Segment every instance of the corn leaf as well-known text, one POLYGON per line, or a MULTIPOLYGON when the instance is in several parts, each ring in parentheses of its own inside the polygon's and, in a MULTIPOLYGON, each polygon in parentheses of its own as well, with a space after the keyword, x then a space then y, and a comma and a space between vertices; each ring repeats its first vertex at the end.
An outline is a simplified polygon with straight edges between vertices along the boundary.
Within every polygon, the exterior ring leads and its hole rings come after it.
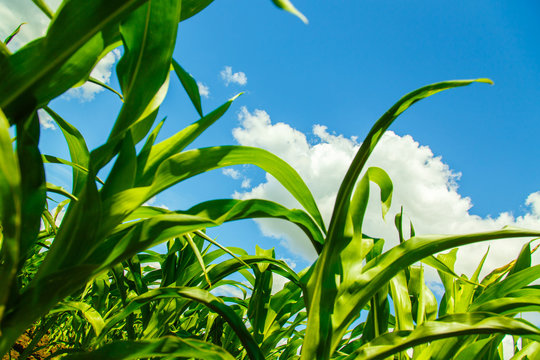
POLYGON ((120 31, 124 44, 125 51, 117 67, 117 74, 124 98, 124 103, 112 130, 110 138, 120 135, 140 119, 145 118, 157 109, 164 96, 160 91, 168 78, 180 15, 181 2, 177 0, 164 0, 162 1, 149 1, 133 12, 120 26, 120 31))
MULTIPOLYGON (((232 103, 238 96, 238 94, 221 106, 194 123, 185 128, 176 134, 157 144, 145 151, 141 151, 141 155, 139 155, 137 181, 138 186, 150 184, 155 176, 155 172, 162 162, 183 150, 190 144, 203 132, 216 121, 221 118, 228 109, 232 103)), ((156 133, 151 136, 154 140, 160 127, 156 127, 156 133)))
POLYGON ((191 101, 200 116, 203 117, 203 114, 199 89, 196 80, 187 72, 182 68, 178 62, 173 59, 172 63, 174 70, 191 101))
POLYGON ((540 330, 534 326, 522 320, 509 318, 502 316, 496 316, 490 313, 467 313, 449 315, 436 321, 426 322, 412 331, 398 331, 383 335, 360 348, 353 354, 347 358, 369 360, 384 359, 391 355, 417 345, 429 342, 434 340, 463 335, 490 333, 504 333, 520 335, 540 335, 540 330))
POLYGON ((83 188, 87 178, 89 165, 89 150, 83 137, 79 131, 72 125, 66 121, 58 114, 48 107, 44 107, 44 109, 53 119, 58 125, 62 132, 67 143, 71 158, 71 162, 77 166, 73 168, 73 189, 72 191, 76 196, 83 188))
POLYGON ((7 120, 2 111, 0 109, 0 264, 0 282, 2 285, 2 290, 0 293, 0 330, 3 330, 2 319, 6 309, 6 305, 12 286, 12 282, 16 274, 19 258, 19 250, 22 198, 20 172, 17 158, 13 150, 11 139, 9 132, 9 125, 7 120))
MULTIPOLYGON (((347 320, 343 322, 332 317, 340 318, 336 309, 340 309, 339 314, 355 302, 345 297, 337 297, 340 280, 336 281, 336 277, 343 273, 358 273, 336 261, 342 251, 347 248, 353 237, 347 224, 350 214, 351 196, 356 183, 371 153, 386 130, 399 115, 416 102, 438 92, 456 87, 465 86, 475 82, 491 82, 485 79, 476 80, 450 81, 425 86, 406 95, 387 111, 374 125, 363 142, 346 174, 338 192, 324 248, 316 263, 308 285, 307 302, 310 315, 306 332, 306 339, 302 352, 302 359, 325 359, 331 356, 355 314, 366 304, 362 301, 352 312, 345 311, 347 320), (349 305, 342 307, 336 306, 337 299, 349 305), (332 333, 339 328, 337 334, 332 333)), ((343 288, 342 293, 349 292, 343 288)), ((427 253, 424 257, 432 254, 427 253)), ((397 272, 395 268, 393 275, 397 272)))
MULTIPOLYGON (((103 263, 104 268, 108 264, 115 263, 131 256, 138 252, 167 240, 183 234, 204 228, 216 226, 225 222, 251 218, 260 218, 264 217, 285 219, 299 226, 309 237, 314 245, 323 239, 316 225, 310 217, 301 210, 290 210, 273 202, 262 200, 214 200, 197 205, 187 211, 153 216, 147 219, 136 222, 130 222, 118 227, 115 233, 101 245, 92 252, 89 260, 93 263, 103 263), (103 262, 106 256, 108 261, 103 262)), ((81 257, 84 259, 89 255, 81 257)))
POLYGON ((152 290, 144 294, 133 299, 128 306, 124 308, 121 312, 113 318, 107 321, 103 333, 109 331, 114 325, 137 309, 148 302, 163 299, 180 298, 186 298, 200 303, 222 316, 234 330, 242 342, 251 360, 252 359, 265 359, 253 338, 246 328, 242 321, 233 310, 224 304, 222 300, 216 297, 207 291, 197 288, 169 287, 152 290))
POLYGON ((216 360, 233 360, 234 358, 226 351, 221 347, 196 339, 185 339, 174 336, 160 337, 162 338, 133 341, 119 341, 108 344, 98 349, 93 351, 69 354, 63 358, 67 360, 92 360, 96 359, 111 360, 135 360, 143 358, 164 357, 168 358, 174 357, 216 360))
POLYGON ((50 312, 50 314, 53 314, 66 311, 80 311, 84 317, 91 325, 93 329, 96 336, 99 336, 105 325, 105 323, 102 317, 93 307, 88 304, 83 302, 71 301, 67 301, 60 304, 60 305, 50 312))
MULTIPOLYGON (((48 102, 86 77, 102 52, 114 39, 102 40, 110 34, 101 35, 101 32, 113 26, 125 16, 142 4, 145 0, 98 0, 89 2, 84 0, 74 0, 65 3, 61 8, 51 24, 45 38, 40 39, 29 44, 10 57, 5 71, 0 74, 0 107, 8 111, 8 118, 20 119, 19 109, 23 106, 31 110, 48 102), (63 74, 68 76, 61 76, 58 72, 71 58, 71 66, 77 67, 77 71, 63 74), (41 86, 40 95, 33 93, 41 86), (78 61, 85 66, 77 66, 78 61)), ((64 71, 69 71, 68 67, 64 67, 64 71)))
POLYGON ((22 198, 21 207, 20 253, 21 261, 25 260, 31 247, 35 244, 36 239, 40 229, 41 215, 45 206, 46 194, 45 173, 40 151, 38 147, 40 131, 39 120, 36 111, 32 115, 22 122, 17 124, 17 153, 20 170, 22 198))

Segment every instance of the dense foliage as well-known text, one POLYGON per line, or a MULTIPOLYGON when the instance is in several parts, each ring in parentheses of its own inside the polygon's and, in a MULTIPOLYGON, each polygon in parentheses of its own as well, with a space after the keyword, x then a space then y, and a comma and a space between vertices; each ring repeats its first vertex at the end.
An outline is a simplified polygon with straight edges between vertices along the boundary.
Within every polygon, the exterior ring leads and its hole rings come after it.
MULTIPOLYGON (((235 98, 204 115, 196 81, 172 58, 179 23, 203 10, 213 0, 65 0, 54 15, 42 0, 32 0, 53 20, 45 37, 32 41, 14 54, 0 41, 0 354, 8 354, 16 340, 25 333, 33 338, 21 357, 27 357, 43 337, 46 346, 69 359, 201 358, 206 359, 472 359, 502 359, 501 341, 505 333, 516 338, 516 359, 533 358, 540 352, 540 329, 516 315, 540 309, 540 287, 532 284, 540 275, 540 266, 531 266, 531 245, 527 243, 516 260, 479 279, 483 259, 471 279, 453 272, 458 246, 495 239, 540 236, 540 231, 512 229, 456 236, 419 236, 403 234, 402 214, 395 217, 401 244, 383 253, 384 240, 363 234, 362 229, 371 183, 378 185, 384 217, 392 201, 392 183, 384 170, 364 166, 384 132, 398 116, 416 102, 444 90, 490 80, 483 79, 441 82, 423 87, 404 96, 376 122, 359 149, 339 189, 328 230, 308 187, 292 167, 266 150, 239 146, 219 146, 185 151, 192 142, 225 113, 235 98), (271 174, 302 204, 302 211, 264 200, 216 200, 204 202, 186 210, 173 211, 144 205, 150 198, 187 179, 210 170, 237 164, 254 164, 271 174), (49 101, 89 79, 90 71, 110 50, 122 46, 124 53, 116 68, 123 103, 106 142, 90 152, 82 135, 72 124, 48 107, 49 101), (230 221, 262 217, 283 219, 299 225, 319 255, 313 265, 297 274, 274 256, 273 250, 258 249, 254 256, 239 248, 225 248, 206 235, 205 229, 230 221), (155 143, 163 122, 156 123, 157 111, 166 94, 171 75, 180 81, 201 118, 168 139, 155 143), (63 133, 69 149, 70 159, 40 153, 38 108, 49 113, 63 133), (73 169, 72 186, 69 192, 46 181, 44 163, 67 165, 73 169), (438 270, 445 292, 439 305, 424 279, 424 265, 438 270), (237 297, 215 296, 210 291, 224 285, 236 286, 244 295, 237 297), (272 295, 273 273, 289 279, 283 289, 272 295), (160 254, 147 249, 166 242, 168 253, 160 254), (49 196, 53 193, 66 198, 56 205, 49 196), (97 175, 108 165, 105 181, 97 175), (62 220, 57 221, 62 208, 67 210, 62 220)), ((287 0, 273 0, 276 5, 306 20, 287 0)))

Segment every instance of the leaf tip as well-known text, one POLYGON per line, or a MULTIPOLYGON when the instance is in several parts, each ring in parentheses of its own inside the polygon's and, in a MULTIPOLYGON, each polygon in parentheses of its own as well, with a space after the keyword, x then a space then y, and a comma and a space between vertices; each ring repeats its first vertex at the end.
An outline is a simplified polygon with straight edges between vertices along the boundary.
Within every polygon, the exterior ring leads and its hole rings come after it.
POLYGON ((307 18, 298 10, 296 8, 289 0, 272 0, 273 3, 278 7, 286 11, 287 11, 296 16, 305 24, 307 25, 309 22, 307 18))
POLYGON ((237 94, 228 100, 230 101, 228 102, 232 102, 234 101, 240 96, 244 94, 244 92, 241 92, 237 94))
POLYGON ((487 78, 478 78, 480 79, 476 79, 475 82, 488 83, 486 84, 494 85, 494 83, 491 79, 487 78))

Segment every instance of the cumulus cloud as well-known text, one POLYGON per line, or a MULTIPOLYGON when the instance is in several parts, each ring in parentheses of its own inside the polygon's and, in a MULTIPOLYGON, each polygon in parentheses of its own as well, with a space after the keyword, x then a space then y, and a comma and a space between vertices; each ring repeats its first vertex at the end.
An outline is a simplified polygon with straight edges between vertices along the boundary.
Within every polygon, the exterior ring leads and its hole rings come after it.
MULTIPOLYGON (((118 49, 114 49, 102 58, 94 68, 92 71, 90 76, 106 84, 109 83, 112 73, 113 65, 120 59, 121 55, 120 51, 118 49)), ((77 98, 84 102, 93 100, 96 94, 105 90, 103 87, 94 83, 87 82, 80 86, 69 90, 65 95, 69 98, 77 98)))
POLYGON ((233 73, 232 71, 232 67, 230 66, 225 66, 225 67, 220 73, 221 77, 225 82, 225 84, 227 87, 230 83, 234 83, 242 86, 247 84, 247 77, 245 73, 243 72, 237 72, 233 73))
POLYGON ((56 128, 54 124, 54 121, 50 115, 45 111, 39 108, 38 113, 39 122, 42 128, 45 129, 55 130, 56 128))
POLYGON ((202 96, 206 98, 208 98, 210 93, 209 89, 210 88, 201 82, 197 82, 199 93, 202 96))
POLYGON ((223 174, 235 180, 242 180, 241 184, 241 188, 246 189, 247 189, 251 187, 251 179, 247 177, 237 170, 236 170, 232 168, 226 168, 222 170, 223 174))
MULTIPOLYGON (((403 205, 406 214, 413 222, 417 234, 458 234, 499 229, 506 225, 536 229, 540 229, 540 191, 530 195, 525 203, 531 210, 524 215, 516 217, 507 211, 495 217, 481 217, 470 213, 473 204, 470 198, 461 196, 458 191, 459 173, 453 172, 440 156, 435 156, 429 147, 422 146, 409 135, 400 136, 388 130, 369 160, 368 166, 378 166, 387 171, 394 183, 393 204, 384 222, 381 215, 378 187, 372 186, 370 194, 370 202, 364 224, 364 233, 386 239, 386 249, 399 243, 393 219, 403 205)), ((261 147, 274 153, 289 163, 297 170, 313 193, 325 221, 329 221, 338 188, 353 157, 360 145, 356 139, 330 133, 326 126, 318 125, 313 126, 313 139, 308 139, 305 134, 282 122, 273 124, 265 111, 259 110, 251 112, 243 107, 239 114, 240 126, 233 130, 233 136, 241 145, 261 147)), ((486 271, 502 265, 514 259, 527 239, 510 239, 472 245, 460 249, 456 269, 470 275, 490 244, 491 249, 485 266, 486 271)), ((278 239, 294 253, 312 261, 315 257, 315 252, 302 232, 294 226, 281 220, 256 220, 263 234, 278 239)), ((241 199, 254 198, 270 199, 291 207, 300 207, 295 199, 271 176, 267 175, 266 180, 248 191, 236 192, 234 196, 241 199)), ((538 253, 533 261, 540 263, 538 253)))
POLYGON ((247 178, 245 178, 242 180, 241 187, 244 189, 250 188, 251 186, 251 179, 247 178))
POLYGON ((222 172, 223 174, 236 180, 236 179, 240 179, 241 175, 240 172, 234 169, 230 168, 226 168, 222 170, 222 172))

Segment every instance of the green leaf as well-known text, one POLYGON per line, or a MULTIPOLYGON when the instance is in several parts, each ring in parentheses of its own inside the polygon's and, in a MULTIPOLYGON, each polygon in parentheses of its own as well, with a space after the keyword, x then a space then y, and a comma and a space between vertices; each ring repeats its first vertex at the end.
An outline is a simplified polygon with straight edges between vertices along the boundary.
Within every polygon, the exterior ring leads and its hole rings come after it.
POLYGON ((526 294, 518 297, 517 294, 512 294, 512 296, 504 297, 487 301, 479 305, 471 307, 476 311, 492 312, 504 315, 513 315, 524 312, 540 312, 540 291, 537 290, 531 294, 526 294))
POLYGON ((64 3, 51 24, 45 38, 32 42, 12 55, 4 71, 0 75, 0 107, 8 110, 8 117, 16 119, 21 118, 18 114, 22 106, 30 110, 46 103, 86 77, 104 49, 115 40, 108 38, 111 34, 100 33, 107 30, 136 8, 146 0, 96 0, 91 2, 84 0, 73 0, 64 3), (75 66, 79 69, 73 73, 69 67, 64 67, 64 71, 68 71, 72 74, 68 77, 59 75, 59 70, 71 59, 71 66, 75 66), (40 90, 41 95, 33 95, 39 86, 45 87, 40 90), (84 62, 84 66, 79 66, 77 61, 84 62), (57 84, 50 83, 54 77, 57 84))
MULTIPOLYGON (((492 82, 486 79, 452 81, 437 83, 423 87, 404 96, 381 117, 374 125, 363 142, 346 174, 338 192, 324 248, 316 263, 308 285, 307 302, 310 315, 306 332, 306 339, 302 352, 302 359, 326 359, 333 353, 347 328, 359 311, 375 292, 370 292, 370 296, 356 305, 354 300, 344 297, 338 301, 339 276, 343 273, 353 274, 358 273, 348 268, 343 269, 339 262, 335 261, 351 242, 353 238, 347 225, 350 214, 351 196, 356 183, 371 153, 387 129, 398 116, 416 102, 444 90, 468 85, 474 82, 492 82), (347 320, 342 323, 341 316, 337 313, 343 314, 347 320), (347 311, 352 306, 355 310, 347 311), (341 302, 346 303, 342 307, 341 302)), ((391 276, 382 283, 377 283, 378 289, 391 278, 391 276)), ((348 293, 349 289, 342 289, 339 293, 348 293)), ((392 276, 397 273, 397 268, 393 267, 392 276)), ((432 254, 426 253, 424 257, 432 254)))
POLYGON ((104 321, 100 314, 90 305, 86 303, 82 302, 72 301, 65 301, 67 302, 60 303, 58 307, 57 307, 49 313, 52 314, 67 311, 80 311, 85 318, 91 325, 93 329, 96 336, 99 336, 105 325, 104 321))
POLYGON ((47 192, 51 192, 59 194, 64 196, 74 201, 78 201, 77 197, 76 197, 63 188, 59 186, 50 183, 46 183, 46 188, 47 192))
POLYGON ((2 290, 0 293, 0 324, 6 310, 6 304, 10 295, 11 286, 16 274, 19 258, 19 249, 21 217, 21 201, 22 201, 20 172, 17 158, 14 152, 9 131, 9 125, 8 121, 0 109, 0 264, 0 282, 2 285, 2 290))
POLYGON ((493 284, 485 289, 483 293, 475 299, 470 308, 472 311, 485 302, 505 296, 512 291, 528 285, 540 277, 540 265, 535 265, 508 276, 501 282, 493 284))
POLYGON ((4 40, 4 44, 7 45, 8 45, 11 40, 19 33, 22 26, 26 24, 26 23, 23 22, 4 40))
POLYGON ((41 0, 32 0, 35 5, 39 7, 42 12, 50 19, 54 18, 54 14, 45 1, 41 0))
POLYGON ((411 347, 444 338, 460 336, 460 335, 502 333, 521 335, 540 335, 540 330, 528 323, 522 320, 508 318, 503 316, 496 316, 490 313, 468 313, 466 314, 455 314, 447 316, 436 321, 427 322, 419 326, 414 331, 398 331, 383 335, 358 349, 355 353, 348 357, 348 359, 356 359, 369 360, 384 359, 392 355, 411 347))
POLYGON ((77 165, 77 167, 73 167, 73 194, 77 195, 84 187, 88 174, 90 156, 88 148, 84 139, 80 132, 72 125, 66 121, 59 115, 47 106, 43 108, 53 119, 57 123, 61 130, 67 143, 72 163, 77 165))
POLYGON ((231 308, 224 304, 222 300, 216 297, 207 291, 198 288, 176 287, 169 287, 152 290, 133 299, 128 306, 123 309, 119 314, 107 321, 101 337, 121 320, 148 302, 163 299, 180 298, 186 298, 200 303, 222 316, 233 329, 240 339, 251 359, 265 359, 253 338, 246 328, 242 321, 238 316, 231 308))
MULTIPOLYGON (((486 353, 490 348, 493 344, 493 342, 499 340, 495 337, 490 337, 483 339, 479 339, 465 346, 462 345, 462 350, 460 350, 455 359, 458 360, 483 359, 485 358, 486 353)), ((436 342, 431 346, 436 346, 436 342)))
POLYGON ((209 286, 210 286, 211 288, 212 284, 208 276, 207 269, 204 261, 199 249, 194 242, 193 239, 189 233, 185 233, 184 237, 192 249, 195 255, 209 286))
MULTIPOLYGON (((401 270, 432 254, 456 247, 477 242, 498 239, 521 237, 537 237, 540 232, 514 229, 505 229, 497 231, 465 235, 439 236, 417 236, 408 240, 370 261, 365 265, 361 273, 357 274, 355 282, 340 291, 341 296, 331 302, 336 304, 330 317, 332 325, 332 330, 328 329, 327 333, 333 332, 334 346, 336 346, 348 327, 357 316, 360 310, 364 307, 377 291, 401 270)), ((532 267, 531 273, 526 270, 512 276, 520 276, 515 279, 518 283, 526 284, 530 282, 533 277, 538 277, 539 271, 532 267)), ((515 281, 511 280, 506 290, 515 289, 515 281)), ((326 292, 323 299, 318 301, 328 301, 328 292, 326 292)), ((496 294, 497 290, 489 293, 496 294)), ((308 331, 310 325, 308 319, 308 331)))
POLYGON ((4 42, 0 41, 0 66, 6 66, 3 64, 7 63, 8 60, 11 53, 4 42))
POLYGON ((119 136, 140 119, 145 118, 157 109, 164 97, 167 88, 163 85, 168 82, 168 78, 180 16, 181 2, 177 0, 164 0, 162 1, 150 1, 135 10, 120 26, 125 51, 117 67, 117 74, 124 98, 124 104, 111 132, 110 139, 119 136))
POLYGON ((540 352, 540 342, 536 341, 535 341, 523 346, 523 347, 519 352, 515 353, 513 357, 509 360, 533 360, 540 352))
MULTIPOLYGON (((473 300, 476 290, 479 294, 484 288, 484 284, 475 285, 471 283, 478 282, 479 276, 489 252, 489 246, 482 259, 476 269, 471 278, 471 282, 460 284, 460 293, 457 299, 455 307, 457 312, 463 312, 467 311, 469 307, 473 300)), ((462 279, 465 280, 463 276, 462 279)))
MULTIPOLYGON (((455 300, 457 295, 456 290, 456 284, 453 277, 448 275, 444 272, 439 271, 439 275, 443 284, 445 291, 443 298, 441 299, 441 303, 439 309, 439 316, 450 314, 455 312, 455 300)), ((442 253, 438 255, 437 254, 437 258, 442 264, 446 265, 449 270, 453 272, 453 270, 456 259, 458 249, 453 249, 447 253, 442 253)))
MULTIPOLYGON (((255 283, 252 295, 251 294, 247 315, 251 325, 254 338, 257 343, 262 343, 264 338, 264 329, 270 301, 273 281, 273 276, 271 271, 269 271, 269 264, 262 263, 254 265, 253 269, 255 277, 255 283)), ((256 255, 266 257, 275 258, 275 253, 274 249, 264 250, 257 246, 256 247, 256 255)))
POLYGON ((172 63, 174 70, 178 77, 181 83, 188 95, 192 103, 201 117, 203 117, 203 113, 202 108, 198 85, 195 79, 187 72, 173 59, 172 63))
POLYGON ((89 261, 93 263, 102 263, 103 268, 129 257, 136 253, 174 237, 205 228, 219 225, 225 222, 244 219, 259 218, 278 218, 285 219, 299 226, 308 236, 314 244, 323 239, 316 225, 310 217, 301 210, 290 210, 278 204, 269 201, 252 199, 243 201, 237 200, 215 200, 199 204, 184 212, 176 212, 153 216, 147 219, 134 222, 130 221, 116 229, 116 233, 94 251, 89 261))
MULTIPOLYGON (((142 151, 139 156, 138 165, 137 184, 138 186, 150 184, 154 178, 157 169, 163 161, 182 151, 210 126, 216 121, 221 118, 228 109, 232 103, 239 95, 237 95, 224 104, 199 120, 188 126, 174 135, 151 147, 145 145, 146 151, 142 151)), ((148 139, 152 138, 152 144, 161 126, 160 124, 148 139)))
POLYGON ((523 246, 517 259, 510 271, 509 270, 508 276, 510 276, 524 269, 530 268, 531 266, 531 252, 530 241, 523 246))
POLYGON ((391 293, 395 311, 396 323, 395 330, 413 330, 414 328, 412 313, 412 307, 409 294, 407 280, 405 276, 405 272, 401 270, 390 282, 390 293, 391 293))
POLYGON ((472 280, 467 279, 464 277, 458 275, 454 270, 439 259, 433 256, 429 256, 422 260, 422 264, 423 263, 435 269, 440 273, 453 277, 458 280, 475 286, 482 286, 482 285, 472 280))
MULTIPOLYGON (((70 161, 53 156, 49 155, 42 155, 43 162, 46 163, 57 164, 61 164, 69 166, 73 168, 81 171, 88 174, 89 170, 88 169, 81 166, 70 161)), ((96 176, 96 181, 103 185, 105 183, 100 178, 96 176)))
POLYGON ((22 203, 21 214, 20 253, 21 261, 24 261, 28 255, 28 252, 35 243, 38 234, 40 229, 41 215, 45 207, 46 197, 46 190, 44 166, 39 149, 39 142, 40 128, 38 116, 35 111, 29 118, 17 124, 17 153, 21 177, 22 203))
POLYGON ((136 167, 137 166, 135 145, 131 133, 127 133, 122 142, 119 154, 109 174, 105 183, 100 192, 101 194, 102 202, 120 192, 131 189, 133 186, 135 181, 136 167))
POLYGON ((91 83, 93 83, 102 87, 112 92, 118 96, 123 103, 123 95, 113 88, 105 83, 95 78, 90 76, 87 81, 91 83))
POLYGON ((69 360, 92 360, 96 359, 109 360, 135 360, 143 358, 157 357, 176 358, 189 358, 215 360, 235 360, 230 354, 221 347, 202 341, 188 338, 184 339, 176 336, 167 336, 162 338, 133 341, 117 341, 103 346, 97 350, 72 354, 68 354, 64 359, 69 360))
POLYGON ((104 203, 104 217, 106 221, 105 229, 113 227, 143 203, 160 192, 182 181, 204 172, 227 166, 243 164, 252 164, 260 167, 275 177, 299 202, 315 220, 322 229, 324 224, 317 206, 310 191, 296 171, 288 164, 274 155, 262 149, 239 146, 222 146, 186 151, 170 157, 159 165, 155 174, 152 184, 144 187, 130 189, 116 194, 104 203))

